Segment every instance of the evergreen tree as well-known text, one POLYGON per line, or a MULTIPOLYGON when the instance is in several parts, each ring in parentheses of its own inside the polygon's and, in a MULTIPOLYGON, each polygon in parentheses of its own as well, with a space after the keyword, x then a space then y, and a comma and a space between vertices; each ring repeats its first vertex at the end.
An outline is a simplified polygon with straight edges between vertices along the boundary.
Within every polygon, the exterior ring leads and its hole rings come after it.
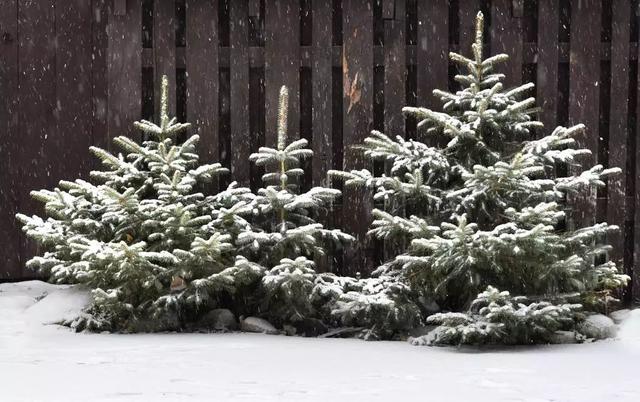
POLYGON ((260 188, 251 206, 255 212, 254 225, 238 235, 238 244, 242 252, 248 256, 252 256, 263 265, 272 267, 277 264, 284 258, 296 258, 300 256, 308 258, 324 254, 327 247, 333 245, 341 247, 352 241, 353 237, 338 230, 325 229, 317 220, 320 210, 330 208, 335 199, 342 195, 339 190, 321 187, 314 187, 305 192, 301 192, 299 183, 304 171, 300 166, 303 159, 313 156, 313 151, 307 148, 308 141, 304 138, 288 143, 286 130, 288 111, 288 89, 283 86, 280 91, 277 136, 278 134, 277 148, 261 147, 258 152, 251 155, 250 160, 260 167, 265 167, 267 171, 262 177, 264 187, 260 188))
MULTIPOLYGON (((375 176, 368 171, 330 172, 333 177, 344 180, 346 186, 365 186, 375 189, 375 198, 384 206, 373 211, 374 221, 369 232, 370 236, 407 246, 378 271, 396 275, 422 297, 435 299, 444 310, 471 312, 431 319, 448 326, 459 325, 458 332, 475 331, 472 327, 483 321, 487 310, 479 309, 481 302, 498 289, 539 301, 527 309, 547 311, 548 303, 560 303, 554 310, 564 318, 574 315, 575 307, 564 309, 561 305, 577 291, 580 301, 592 308, 607 301, 611 290, 626 284, 628 277, 619 273, 613 262, 598 263, 610 248, 602 240, 618 227, 602 223, 573 230, 560 230, 568 220, 565 210, 567 197, 590 192, 621 170, 595 165, 576 176, 558 177, 556 168, 562 163, 578 170, 581 158, 590 152, 580 148, 574 139, 584 131, 582 124, 569 128, 559 127, 540 140, 531 140, 534 130, 542 131, 542 124, 535 120, 535 99, 526 95, 534 88, 531 83, 511 88, 503 88, 504 75, 494 72, 495 66, 508 59, 505 54, 483 58, 483 16, 479 12, 476 23, 476 35, 471 59, 452 52, 449 58, 464 72, 454 77, 463 88, 454 93, 438 90, 433 91, 443 102, 442 112, 420 107, 404 107, 403 112, 418 119, 418 129, 437 139, 446 138, 444 147, 430 147, 415 140, 395 139, 376 131, 361 145, 366 157, 375 161, 385 161, 391 165, 390 175, 375 176)), ((549 338, 535 333, 523 333, 505 321, 527 316, 512 302, 503 296, 499 306, 511 306, 516 312, 494 318, 502 323, 500 343, 543 341, 549 338)), ((489 338, 461 336, 457 333, 440 339, 446 343, 488 342, 489 338)), ((564 327, 547 320, 549 329, 564 327)))
POLYGON ((286 133, 288 110, 288 89, 283 86, 280 90, 277 132, 277 148, 261 147, 258 152, 251 155, 250 160, 258 166, 265 168, 266 172, 262 177, 264 187, 260 188, 250 204, 254 214, 252 221, 237 237, 238 251, 249 259, 266 267, 267 271, 262 281, 262 286, 265 296, 260 310, 277 322, 293 322, 316 314, 309 297, 315 281, 314 258, 325 254, 327 249, 343 247, 352 241, 353 237, 338 230, 325 229, 317 220, 321 210, 330 208, 335 199, 342 195, 339 190, 321 187, 314 187, 304 192, 300 191, 300 180, 304 172, 301 166, 303 159, 312 157, 313 152, 307 148, 308 141, 304 138, 289 142, 286 133))
POLYGON ((228 171, 218 163, 200 165, 195 150, 199 137, 194 135, 179 145, 176 137, 190 126, 168 117, 167 78, 163 77, 160 121, 158 125, 148 121, 135 122, 135 126, 151 138, 141 145, 124 136, 116 137, 113 142, 126 153, 115 155, 94 146, 90 149, 102 162, 105 169, 91 172, 91 180, 61 181, 54 191, 43 190, 31 192, 33 197, 44 204, 46 217, 18 215, 26 234, 40 244, 45 253, 28 261, 27 266, 48 275, 52 281, 60 283, 82 283, 92 287, 94 297, 89 316, 75 323, 80 329, 88 325, 93 329, 126 330, 179 329, 185 320, 194 318, 207 300, 197 296, 193 281, 218 273, 235 262, 234 229, 245 224, 239 216, 250 213, 250 209, 243 210, 236 200, 251 201, 249 190, 232 187, 218 194, 207 198, 198 190, 199 186, 228 171), (231 212, 223 207, 234 203, 231 212), (155 323, 148 321, 153 317, 157 318, 155 323))

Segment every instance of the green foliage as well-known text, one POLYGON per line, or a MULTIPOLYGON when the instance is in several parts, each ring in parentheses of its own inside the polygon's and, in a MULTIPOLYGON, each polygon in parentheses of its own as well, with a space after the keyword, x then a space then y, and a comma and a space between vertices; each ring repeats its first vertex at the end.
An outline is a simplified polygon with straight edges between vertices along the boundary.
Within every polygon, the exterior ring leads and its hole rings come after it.
MULTIPOLYGON (((508 59, 508 55, 482 56, 484 17, 479 12, 471 58, 451 52, 450 59, 462 72, 454 78, 462 88, 456 92, 434 91, 444 104, 439 111, 418 107, 405 107, 404 113, 417 119, 419 131, 432 139, 430 143, 444 145, 431 147, 414 140, 396 139, 374 131, 361 147, 366 157, 373 161, 383 161, 390 167, 384 175, 376 176, 367 171, 329 172, 333 177, 343 181, 346 187, 366 187, 373 190, 377 208, 373 210, 374 220, 369 232, 372 237, 396 244, 399 253, 380 268, 380 272, 397 273, 414 293, 437 302, 444 310, 466 311, 479 293, 491 286, 525 297, 539 296, 562 304, 565 297, 576 292, 592 306, 607 300, 613 290, 625 285, 629 278, 619 273, 613 262, 602 263, 610 249, 606 242, 607 235, 620 228, 604 223, 575 228, 567 212, 567 200, 595 193, 596 188, 604 186, 607 178, 620 173, 620 169, 597 165, 579 170, 589 151, 578 146, 576 138, 583 134, 584 126, 559 127, 540 139, 532 140, 544 128, 534 117, 538 111, 534 98, 528 96, 534 87, 532 83, 506 89, 502 82, 505 76, 495 72, 495 67, 508 59), (574 176, 557 175, 567 165, 574 176)), ((480 340, 449 331, 453 340, 445 342, 512 343, 508 339, 480 340)), ((506 333, 520 343, 529 335, 533 341, 544 341, 545 336, 508 329, 506 333)), ((443 324, 453 323, 458 315, 447 316, 443 324)))
POLYGON ((433 335, 415 339, 414 343, 419 344, 426 342, 430 345, 456 345, 467 344, 476 345, 497 344, 518 345, 544 343, 553 343, 556 331, 573 331, 582 317, 579 312, 581 305, 577 304, 567 304, 555 305, 547 301, 531 302, 524 297, 513 297, 506 291, 501 292, 490 286, 471 303, 470 310, 466 313, 441 313, 430 316, 426 322, 430 324, 437 324, 442 326, 433 335))
POLYGON ((307 148, 308 142, 305 138, 288 143, 287 136, 288 90, 283 86, 280 95, 278 126, 278 141, 277 148, 261 147, 258 152, 251 155, 250 160, 260 167, 266 168, 267 172, 262 177, 265 187, 259 189, 251 205, 256 214, 253 225, 238 236, 238 242, 241 252, 258 262, 268 267, 280 264, 282 259, 287 258, 294 259, 300 256, 312 259, 316 256, 322 255, 329 246, 343 247, 352 241, 353 237, 338 230, 325 229, 317 220, 320 211, 330 209, 332 204, 342 193, 338 190, 321 187, 314 187, 305 192, 300 192, 299 179, 304 172, 300 167, 303 159, 311 157, 314 153, 307 148))
MULTIPOLYGON (((94 329, 136 329, 136 322, 155 316, 177 315, 172 328, 179 329, 183 317, 197 314, 198 309, 208 307, 198 302, 178 305, 157 302, 170 295, 189 293, 192 281, 218 273, 234 261, 234 230, 238 223, 231 219, 231 223, 213 220, 228 212, 221 209, 227 198, 242 198, 244 193, 233 187, 208 199, 198 189, 219 175, 228 171, 219 164, 200 164, 196 153, 197 135, 192 136, 180 145, 175 138, 189 127, 167 116, 167 82, 165 77, 163 84, 161 117, 158 125, 148 121, 137 122, 135 126, 151 137, 141 145, 126 137, 118 137, 113 140, 125 153, 116 155, 95 147, 90 150, 103 162, 104 170, 91 172, 91 180, 61 181, 57 189, 34 191, 32 197, 43 203, 47 219, 17 215, 27 235, 40 243, 45 253, 30 260, 27 266, 50 276, 52 281, 60 283, 83 283, 94 289, 93 305, 88 309, 94 313, 90 323, 78 323, 78 327, 88 326, 94 329)), ((147 330, 164 329, 159 318, 160 327, 146 326, 147 330)), ((248 211, 236 211, 238 215, 248 211)))

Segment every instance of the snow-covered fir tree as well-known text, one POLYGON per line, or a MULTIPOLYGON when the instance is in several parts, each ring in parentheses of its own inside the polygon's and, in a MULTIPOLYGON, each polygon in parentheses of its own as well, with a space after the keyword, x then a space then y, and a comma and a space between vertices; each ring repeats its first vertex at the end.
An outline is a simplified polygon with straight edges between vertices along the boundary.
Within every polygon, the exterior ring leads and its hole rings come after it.
POLYGON ((336 198, 342 194, 339 190, 316 186, 305 192, 300 192, 300 179, 305 171, 300 167, 303 159, 312 157, 313 151, 307 148, 309 142, 303 138, 289 142, 286 130, 288 113, 288 89, 283 86, 280 90, 277 132, 277 148, 261 147, 258 152, 251 155, 250 160, 258 166, 266 168, 266 173, 261 177, 265 187, 260 188, 252 204, 255 217, 253 227, 239 234, 238 243, 242 252, 249 256, 255 255, 256 260, 266 266, 274 267, 284 258, 295 258, 302 256, 311 259, 315 256, 324 254, 329 245, 335 245, 340 247, 352 241, 353 237, 338 230, 325 229, 317 220, 320 210, 330 208, 336 198))
POLYGON ((374 210, 370 236, 399 244, 401 252, 378 270, 389 275, 395 275, 426 300, 435 300, 443 310, 454 311, 449 315, 438 315, 430 320, 452 328, 432 343, 522 343, 548 341, 547 331, 574 327, 568 323, 579 319, 573 299, 593 309, 609 300, 612 290, 624 285, 629 278, 621 274, 613 262, 599 263, 610 248, 602 240, 617 227, 603 223, 575 229, 560 230, 567 221, 567 198, 583 193, 589 194, 596 187, 605 185, 606 178, 621 171, 617 168, 591 167, 574 176, 558 176, 556 167, 562 163, 579 170, 581 158, 590 152, 578 146, 576 139, 584 130, 583 126, 559 127, 539 140, 532 140, 534 131, 542 132, 543 126, 536 118, 535 99, 528 95, 535 86, 531 83, 504 89, 503 74, 495 72, 495 67, 509 58, 505 53, 487 57, 482 54, 483 34, 483 16, 479 12, 476 22, 476 34, 470 58, 451 52, 450 58, 462 72, 454 78, 463 88, 453 93, 441 90, 434 91, 444 104, 441 111, 418 107, 404 107, 403 112, 418 119, 418 129, 435 138, 446 138, 444 147, 431 147, 414 140, 396 138, 374 131, 362 146, 366 157, 375 161, 384 161, 391 165, 390 173, 378 177, 366 170, 329 173, 335 178, 343 180, 346 186, 364 186, 375 189, 375 198, 383 207, 374 210), (543 329, 521 331, 530 318, 543 329))
POLYGON ((44 253, 31 259, 27 265, 49 276, 52 281, 60 283, 81 283, 93 288, 93 302, 88 311, 89 315, 75 323, 80 329, 88 325, 91 329, 124 330, 147 330, 178 329, 184 321, 194 317, 206 300, 200 297, 192 283, 198 279, 211 276, 234 264, 233 229, 242 224, 237 217, 230 223, 212 224, 225 219, 224 215, 229 213, 223 207, 247 196, 248 191, 232 187, 208 200, 198 189, 200 185, 227 171, 218 163, 200 165, 195 150, 199 137, 194 135, 179 145, 175 138, 190 127, 168 116, 167 78, 163 76, 162 85, 161 115, 158 124, 147 121, 136 122, 135 126, 151 138, 141 145, 124 136, 116 137, 113 142, 125 152, 117 155, 96 147, 90 149, 102 162, 105 169, 91 172, 91 180, 61 181, 55 190, 33 191, 32 196, 43 203, 46 217, 18 215, 26 234, 40 244, 44 253))

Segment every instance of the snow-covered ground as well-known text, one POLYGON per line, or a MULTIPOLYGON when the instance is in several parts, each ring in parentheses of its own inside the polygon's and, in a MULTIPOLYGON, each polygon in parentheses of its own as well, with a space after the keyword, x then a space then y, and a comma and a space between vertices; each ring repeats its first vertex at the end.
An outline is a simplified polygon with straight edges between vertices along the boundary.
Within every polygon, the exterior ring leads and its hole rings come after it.
POLYGON ((76 334, 55 325, 43 325, 75 314, 87 300, 87 295, 72 288, 36 282, 0 285, 0 401, 297 401, 367 401, 424 401, 479 402, 483 401, 640 402, 640 310, 634 311, 622 325, 618 339, 589 344, 510 349, 506 351, 479 352, 412 346, 405 342, 366 342, 358 340, 299 338, 253 334, 173 334, 139 335, 76 334))

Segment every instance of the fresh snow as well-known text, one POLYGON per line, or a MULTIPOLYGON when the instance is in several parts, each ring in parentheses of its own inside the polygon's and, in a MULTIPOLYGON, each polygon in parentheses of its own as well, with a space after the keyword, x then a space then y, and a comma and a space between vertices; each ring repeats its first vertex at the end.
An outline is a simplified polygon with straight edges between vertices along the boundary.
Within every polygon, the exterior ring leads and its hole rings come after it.
POLYGON ((393 401, 478 402, 486 401, 569 402, 636 402, 640 400, 640 385, 637 374, 640 363, 640 310, 634 310, 622 324, 617 339, 586 344, 521 348, 480 352, 469 349, 414 347, 405 342, 367 342, 350 339, 319 339, 251 334, 147 334, 141 335, 77 334, 57 325, 46 325, 76 315, 88 299, 87 293, 68 286, 56 286, 35 281, 0 285, 0 401, 268 401, 340 401, 359 402, 393 401))

